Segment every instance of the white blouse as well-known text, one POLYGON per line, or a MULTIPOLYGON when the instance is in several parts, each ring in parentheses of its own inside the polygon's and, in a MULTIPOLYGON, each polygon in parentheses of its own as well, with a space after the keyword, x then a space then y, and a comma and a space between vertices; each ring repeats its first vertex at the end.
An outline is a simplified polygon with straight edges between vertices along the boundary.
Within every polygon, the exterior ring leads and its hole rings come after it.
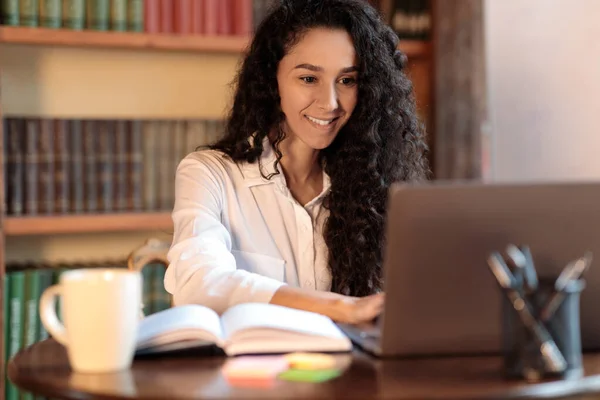
MULTIPOLYGON (((328 251, 321 232, 329 211, 321 204, 330 187, 329 177, 324 173, 323 192, 304 206, 295 200, 288 188, 282 171, 268 180, 262 177, 258 163, 235 163, 220 152, 212 150, 203 150, 188 155, 178 166, 175 182, 175 203, 172 215, 174 226, 174 237, 168 256, 169 263, 164 282, 166 290, 172 294, 176 305, 192 303, 206 305, 219 313, 236 304, 247 302, 269 302, 276 290, 282 285, 287 284, 298 287, 329 291, 331 287, 331 277, 328 267, 328 251)), ((266 138, 260 164, 265 176, 275 171, 273 164, 276 157, 270 142, 266 138)))

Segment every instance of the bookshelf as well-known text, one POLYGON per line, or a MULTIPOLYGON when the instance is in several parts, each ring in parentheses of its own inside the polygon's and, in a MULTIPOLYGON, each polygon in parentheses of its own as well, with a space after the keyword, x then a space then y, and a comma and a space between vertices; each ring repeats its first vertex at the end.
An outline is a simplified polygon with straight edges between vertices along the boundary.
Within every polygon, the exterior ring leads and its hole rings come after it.
MULTIPOLYGON (((67 118, 214 119, 219 117, 227 106, 229 77, 250 41, 248 36, 219 36, 167 34, 56 29, 0 26, 0 114, 0 118, 25 116, 67 118)), ((4 184, 0 188, 0 203, 3 207, 0 219, 0 287, 3 287, 6 277, 7 245, 12 240, 27 240, 26 248, 35 253, 42 237, 51 239, 55 236, 125 233, 131 235, 154 231, 169 233, 173 230, 170 211, 129 212, 100 214, 16 216, 6 215, 4 184)), ((409 70, 414 83, 417 101, 426 108, 424 114, 431 115, 432 91, 431 77, 433 49, 430 41, 412 40, 401 40, 399 46, 409 59, 409 70)), ((0 400, 4 398, 4 313, 0 314, 0 400)), ((390 10, 392 0, 381 0, 381 7, 390 10)), ((5 131, 0 123, 0 143, 4 143, 5 131)), ((4 174, 4 163, 0 163, 0 177, 4 174)))
MULTIPOLYGON (((0 43, 17 45, 56 46, 95 48, 107 48, 137 50, 154 50, 217 53, 242 53, 249 43, 248 37, 225 36, 173 35, 120 32, 76 31, 61 29, 29 28, 19 27, 0 27, 0 43)), ((409 57, 420 58, 429 56, 431 48, 429 42, 416 40, 403 40, 398 47, 409 57)))
POLYGON ((44 235, 53 234, 107 232, 115 232, 153 230, 172 231, 172 221, 170 212, 153 212, 151 213, 133 213, 77 215, 57 216, 13 217, 6 217, 4 224, 4 235, 9 236, 44 235))

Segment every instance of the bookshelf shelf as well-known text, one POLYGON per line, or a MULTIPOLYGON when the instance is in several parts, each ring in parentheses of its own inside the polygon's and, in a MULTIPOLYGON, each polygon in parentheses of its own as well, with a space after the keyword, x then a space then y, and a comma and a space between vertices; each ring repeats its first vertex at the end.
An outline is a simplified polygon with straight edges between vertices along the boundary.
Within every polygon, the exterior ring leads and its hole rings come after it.
MULTIPOLYGON (((173 35, 124 32, 77 31, 62 29, 32 28, 22 27, 6 27, 0 27, 0 43, 27 45, 50 46, 85 47, 174 51, 220 53, 241 53, 249 43, 249 38, 245 37, 227 36, 173 35)), ((429 41, 411 40, 402 40, 399 48, 406 53, 408 57, 422 57, 430 54, 430 45, 429 41)))
POLYGON ((226 36, 174 35, 122 32, 106 32, 86 30, 78 31, 58 29, 15 27, 0 27, 0 43, 32 45, 45 45, 75 47, 93 47, 102 48, 155 50, 199 52, 238 53, 244 50, 248 43, 248 37, 226 36))
POLYGON ((46 216, 24 217, 6 217, 4 225, 5 235, 10 236, 40 235, 53 234, 82 233, 99 232, 130 231, 155 230, 172 230, 171 214, 167 212, 159 212, 155 213, 137 213, 105 214, 46 216))

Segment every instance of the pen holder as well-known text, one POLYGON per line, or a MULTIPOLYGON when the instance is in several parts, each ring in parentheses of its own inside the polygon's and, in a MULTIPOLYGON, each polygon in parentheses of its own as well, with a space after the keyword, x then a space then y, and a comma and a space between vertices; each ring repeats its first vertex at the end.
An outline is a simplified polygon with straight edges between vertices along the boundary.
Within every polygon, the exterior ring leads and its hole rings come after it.
POLYGON ((563 297, 559 306, 547 321, 542 321, 539 314, 547 305, 551 297, 555 295, 554 280, 540 279, 538 287, 534 292, 526 295, 531 305, 536 322, 541 323, 547 330, 566 362, 566 368, 561 372, 549 371, 546 367, 540 349, 540 345, 536 341, 530 329, 527 328, 510 302, 505 296, 502 304, 503 348, 505 375, 509 378, 524 379, 531 381, 536 381, 544 379, 575 379, 583 376, 582 353, 580 325, 580 295, 585 286, 585 280, 570 281, 561 293, 563 297))

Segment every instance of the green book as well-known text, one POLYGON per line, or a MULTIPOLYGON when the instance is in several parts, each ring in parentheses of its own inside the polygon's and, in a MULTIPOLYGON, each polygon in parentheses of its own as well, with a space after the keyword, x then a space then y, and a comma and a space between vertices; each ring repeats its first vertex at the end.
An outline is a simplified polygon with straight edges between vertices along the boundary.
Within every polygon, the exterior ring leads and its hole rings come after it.
POLYGON ((143 0, 128 0, 127 21, 128 30, 136 32, 144 32, 144 5, 143 0))
POLYGON ((127 0, 111 0, 110 7, 110 29, 113 31, 127 31, 127 8, 128 4, 127 0))
POLYGON ((25 285, 24 310, 25 314, 24 333, 24 347, 32 345, 37 342, 38 336, 38 306, 41 295, 40 275, 37 269, 33 268, 30 268, 25 271, 25 285))
POLYGON ((142 301, 143 303, 143 313, 147 316, 153 313, 153 292, 155 270, 155 266, 152 264, 147 264, 141 271, 143 283, 142 301))
POLYGON ((153 313, 155 313, 170 308, 171 304, 171 295, 165 290, 164 285, 164 280, 166 268, 163 264, 159 263, 153 263, 154 271, 154 278, 153 280, 154 284, 152 290, 153 296, 153 313))
POLYGON ((34 27, 39 25, 39 0, 20 0, 19 5, 20 16, 19 17, 19 25, 23 26, 34 27))
MULTIPOLYGON (((24 311, 23 313, 24 303, 25 273, 23 270, 9 271, 10 280, 9 297, 9 308, 7 321, 7 325, 9 332, 6 338, 9 342, 7 355, 8 359, 14 357, 21 348, 23 344, 24 323, 24 311)), ((6 389, 6 400, 19 400, 19 389, 11 383, 7 381, 6 389)))
POLYGON ((19 26, 19 0, 0 0, 2 25, 19 26))
MULTIPOLYGON (((38 306, 41 294, 40 289, 40 277, 37 270, 28 265, 28 269, 24 271, 25 273, 24 306, 23 310, 24 315, 23 322, 23 348, 33 345, 38 340, 38 319, 39 317, 38 306)), ((34 398, 33 394, 26 392, 21 392, 21 400, 33 400, 34 398)))
MULTIPOLYGON (((53 271, 48 265, 43 265, 37 270, 40 278, 40 293, 43 293, 48 287, 52 286, 53 282, 53 271)), ((39 328, 38 331, 38 341, 42 341, 48 338, 49 334, 42 323, 38 313, 37 323, 39 328)))
MULTIPOLYGON (((10 290, 10 274, 6 273, 4 277, 3 286, 3 314, 4 318, 3 335, 4 340, 3 344, 4 348, 4 358, 2 361, 5 366, 5 372, 8 358, 9 348, 9 339, 10 331, 8 327, 10 326, 9 316, 10 290)), ((3 379, 5 383, 5 389, 4 393, 0 393, 0 395, 4 395, 6 399, 8 395, 8 387, 9 381, 4 377, 6 376, 1 376, 0 379, 3 379)))
POLYGON ((40 10, 39 17, 41 27, 54 28, 60 28, 62 23, 62 0, 40 0, 40 10))
POLYGON ((85 0, 63 0, 62 7, 62 13, 63 27, 68 29, 77 30, 83 30, 85 23, 85 0))
POLYGON ((86 25, 87 29, 102 31, 107 31, 109 27, 110 4, 109 0, 87 0, 87 4, 86 25))

